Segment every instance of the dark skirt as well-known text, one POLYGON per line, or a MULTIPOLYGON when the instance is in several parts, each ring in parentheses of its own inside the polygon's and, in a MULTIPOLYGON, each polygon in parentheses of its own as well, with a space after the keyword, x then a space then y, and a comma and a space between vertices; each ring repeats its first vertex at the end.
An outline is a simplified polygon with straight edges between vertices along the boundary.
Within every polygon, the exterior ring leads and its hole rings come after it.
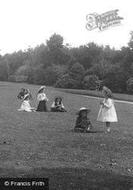
POLYGON ((46 101, 44 99, 43 101, 39 101, 39 103, 36 111, 40 112, 44 112, 48 111, 47 108, 46 101))

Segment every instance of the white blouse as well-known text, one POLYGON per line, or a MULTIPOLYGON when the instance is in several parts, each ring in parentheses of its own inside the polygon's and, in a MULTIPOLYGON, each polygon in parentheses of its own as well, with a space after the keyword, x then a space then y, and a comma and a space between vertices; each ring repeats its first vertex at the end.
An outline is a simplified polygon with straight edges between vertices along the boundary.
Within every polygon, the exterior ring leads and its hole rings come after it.
POLYGON ((44 100, 48 101, 48 98, 47 98, 45 93, 39 93, 37 96, 37 100, 39 101, 43 101, 44 100))

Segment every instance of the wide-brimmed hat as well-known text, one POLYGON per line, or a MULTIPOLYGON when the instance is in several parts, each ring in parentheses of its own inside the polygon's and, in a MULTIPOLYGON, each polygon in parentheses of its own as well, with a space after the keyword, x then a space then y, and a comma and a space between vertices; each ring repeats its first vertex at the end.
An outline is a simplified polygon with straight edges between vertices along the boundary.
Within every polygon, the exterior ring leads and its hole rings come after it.
POLYGON ((91 110, 85 107, 81 107, 77 113, 78 114, 79 114, 84 111, 88 113, 91 111, 91 110))
POLYGON ((41 86, 38 91, 39 92, 47 87, 45 86, 41 86))

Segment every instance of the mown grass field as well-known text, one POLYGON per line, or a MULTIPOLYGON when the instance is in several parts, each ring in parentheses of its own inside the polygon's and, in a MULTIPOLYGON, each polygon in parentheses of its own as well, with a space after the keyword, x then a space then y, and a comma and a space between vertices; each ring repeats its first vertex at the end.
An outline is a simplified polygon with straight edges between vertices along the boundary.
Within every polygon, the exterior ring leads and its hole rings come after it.
POLYGON ((64 104, 68 112, 66 113, 53 113, 49 112, 45 113, 34 113, 18 112, 17 110, 20 106, 21 102, 16 97, 21 87, 29 88, 33 95, 34 99, 31 104, 36 107, 36 92, 39 87, 34 85, 0 82, 0 177, 49 177, 50 190, 129 190, 133 189, 133 105, 120 103, 116 103, 116 107, 118 115, 119 121, 118 123, 112 125, 112 130, 110 134, 104 134, 105 128, 102 123, 97 122, 96 120, 99 108, 99 100, 83 97, 80 95, 66 93, 53 88, 48 88, 46 92, 49 99, 48 106, 49 108, 55 96, 60 94, 64 99, 64 104), (94 127, 94 133, 73 133, 76 116, 75 114, 81 106, 85 106, 91 109, 90 118, 94 127))

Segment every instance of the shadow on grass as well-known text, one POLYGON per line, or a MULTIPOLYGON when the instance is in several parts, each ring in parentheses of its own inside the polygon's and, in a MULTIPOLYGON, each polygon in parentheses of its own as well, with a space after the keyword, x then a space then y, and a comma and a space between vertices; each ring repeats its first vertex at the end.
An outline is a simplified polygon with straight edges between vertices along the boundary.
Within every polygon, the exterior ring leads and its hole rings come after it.
POLYGON ((48 168, 35 168, 28 171, 16 170, 8 170, 4 171, 3 169, 0 169, 1 177, 7 176, 10 177, 26 177, 30 178, 35 177, 49 178, 49 180, 50 190, 132 190, 133 186, 133 177, 128 176, 124 175, 121 175, 105 171, 100 170, 96 171, 89 169, 60 168, 46 169, 48 168))

